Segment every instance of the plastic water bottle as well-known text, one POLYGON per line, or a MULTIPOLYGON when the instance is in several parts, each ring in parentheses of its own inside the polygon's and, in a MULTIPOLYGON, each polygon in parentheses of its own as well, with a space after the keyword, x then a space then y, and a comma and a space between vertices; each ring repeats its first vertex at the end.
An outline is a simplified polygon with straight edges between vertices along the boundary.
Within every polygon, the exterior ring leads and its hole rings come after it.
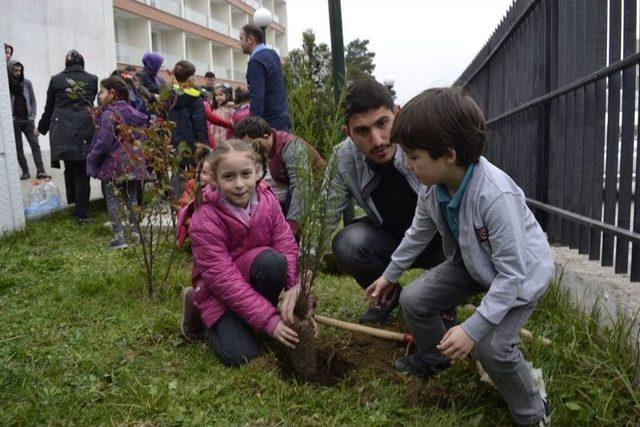
POLYGON ((44 186, 44 190, 45 198, 48 202, 47 204, 53 209, 57 208, 61 206, 61 200, 59 191, 56 185, 49 179, 46 179, 44 186))
POLYGON ((33 180, 32 187, 29 192, 29 205, 34 206, 38 204, 46 198, 45 194, 43 190, 43 186, 39 180, 33 180))

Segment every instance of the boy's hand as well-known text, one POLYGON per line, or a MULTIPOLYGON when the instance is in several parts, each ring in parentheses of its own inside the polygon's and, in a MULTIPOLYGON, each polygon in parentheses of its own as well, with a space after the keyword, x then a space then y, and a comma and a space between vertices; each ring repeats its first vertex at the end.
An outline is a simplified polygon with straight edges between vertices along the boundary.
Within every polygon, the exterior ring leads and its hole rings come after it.
POLYGON ((284 321, 280 320, 275 329, 273 333, 273 337, 279 341, 287 347, 294 348, 299 341, 297 333, 286 325, 284 321))
POLYGON ((461 360, 467 357, 467 356, 473 349, 475 343, 471 337, 470 338, 461 326, 457 325, 448 330, 437 347, 440 352, 451 360, 461 360))
POLYGON ((293 325, 295 321, 294 314, 294 310, 300 289, 301 286, 297 285, 285 292, 284 297, 282 303, 280 307, 280 313, 282 317, 284 322, 289 325, 293 325))
POLYGON ((370 286, 366 288, 365 293, 365 299, 374 306, 384 305, 387 301, 388 297, 390 293, 394 288, 394 284, 386 279, 382 276, 375 280, 370 286))

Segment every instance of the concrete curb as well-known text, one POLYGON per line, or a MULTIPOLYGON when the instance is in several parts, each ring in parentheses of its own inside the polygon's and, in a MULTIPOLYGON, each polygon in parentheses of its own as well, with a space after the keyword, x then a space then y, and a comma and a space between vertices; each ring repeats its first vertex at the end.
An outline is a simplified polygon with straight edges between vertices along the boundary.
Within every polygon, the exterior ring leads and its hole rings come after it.
POLYGON ((625 318, 632 322, 630 346, 635 350, 640 342, 640 323, 638 319, 640 311, 640 283, 631 283, 627 274, 615 274, 613 267, 602 267, 599 261, 590 261, 587 255, 580 255, 577 250, 572 250, 565 247, 552 247, 556 268, 555 277, 561 289, 568 292, 573 303, 579 308, 590 314, 596 306, 601 310, 601 326, 609 326, 615 323, 619 317, 625 318))

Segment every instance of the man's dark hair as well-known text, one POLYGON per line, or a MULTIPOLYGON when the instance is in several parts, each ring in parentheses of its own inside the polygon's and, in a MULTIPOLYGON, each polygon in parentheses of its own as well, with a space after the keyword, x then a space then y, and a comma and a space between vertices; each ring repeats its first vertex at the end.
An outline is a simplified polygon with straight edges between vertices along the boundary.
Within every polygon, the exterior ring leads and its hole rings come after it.
POLYGON ((116 75, 113 75, 100 81, 100 85, 109 91, 112 90, 116 93, 117 100, 129 101, 129 90, 127 85, 124 80, 120 77, 116 75))
POLYGON ((256 42, 256 44, 259 44, 264 43, 264 34, 261 29, 261 28, 254 24, 247 24, 242 27, 242 30, 245 35, 245 37, 253 36, 256 42))
POLYGON ((5 51, 8 47, 10 49, 11 53, 12 56, 14 52, 14 50, 13 46, 10 45, 6 43, 4 45, 5 51))
POLYGON ((195 75, 196 69, 193 63, 189 61, 185 60, 181 60, 176 63, 174 67, 174 75, 176 79, 179 83, 183 83, 187 81, 191 76, 195 75))
POLYGON ((473 99, 461 88, 432 88, 421 93, 409 101, 396 116, 392 127, 390 141, 399 144, 405 149, 421 149, 427 151, 434 160, 443 157, 450 149, 455 151, 457 165, 466 167, 478 161, 483 152, 486 138, 486 126, 482 111, 473 99))
POLYGON ((215 79, 216 77, 214 73, 210 71, 207 71, 204 76, 206 78, 213 78, 215 79))
POLYGON ((124 67, 124 71, 132 75, 138 71, 138 68, 134 65, 125 65, 124 67))
POLYGON ((250 116, 235 124, 233 129, 236 138, 242 139, 248 136, 251 138, 262 138, 266 135, 271 135, 272 131, 271 127, 263 118, 256 116, 250 116))
POLYGON ((249 90, 241 87, 237 87, 235 91, 235 96, 234 103, 239 104, 247 102, 250 100, 250 95, 249 90))
POLYGON ((347 89, 346 95, 342 105, 343 110, 347 124, 349 120, 353 115, 376 109, 380 107, 385 107, 393 111, 395 106, 391 94, 387 88, 373 79, 364 79, 353 82, 347 89))

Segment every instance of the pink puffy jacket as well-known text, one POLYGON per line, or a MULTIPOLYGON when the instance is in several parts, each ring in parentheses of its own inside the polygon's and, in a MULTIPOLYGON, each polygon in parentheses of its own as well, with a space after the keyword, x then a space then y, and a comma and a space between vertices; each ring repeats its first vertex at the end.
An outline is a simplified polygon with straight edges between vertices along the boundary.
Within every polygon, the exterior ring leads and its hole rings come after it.
POLYGON ((261 182, 257 188, 259 203, 248 227, 223 206, 219 192, 207 186, 203 191, 202 205, 195 210, 186 208, 180 213, 178 224, 180 229, 192 211, 189 229, 193 258, 192 285, 195 289, 193 300, 207 328, 215 324, 227 310, 232 310, 250 325, 255 331, 263 331, 271 336, 280 319, 277 309, 248 283, 251 265, 256 256, 263 251, 272 248, 285 256, 287 261, 286 290, 296 285, 297 277, 297 254, 298 248, 290 228, 283 215, 278 200, 266 183, 261 182))

